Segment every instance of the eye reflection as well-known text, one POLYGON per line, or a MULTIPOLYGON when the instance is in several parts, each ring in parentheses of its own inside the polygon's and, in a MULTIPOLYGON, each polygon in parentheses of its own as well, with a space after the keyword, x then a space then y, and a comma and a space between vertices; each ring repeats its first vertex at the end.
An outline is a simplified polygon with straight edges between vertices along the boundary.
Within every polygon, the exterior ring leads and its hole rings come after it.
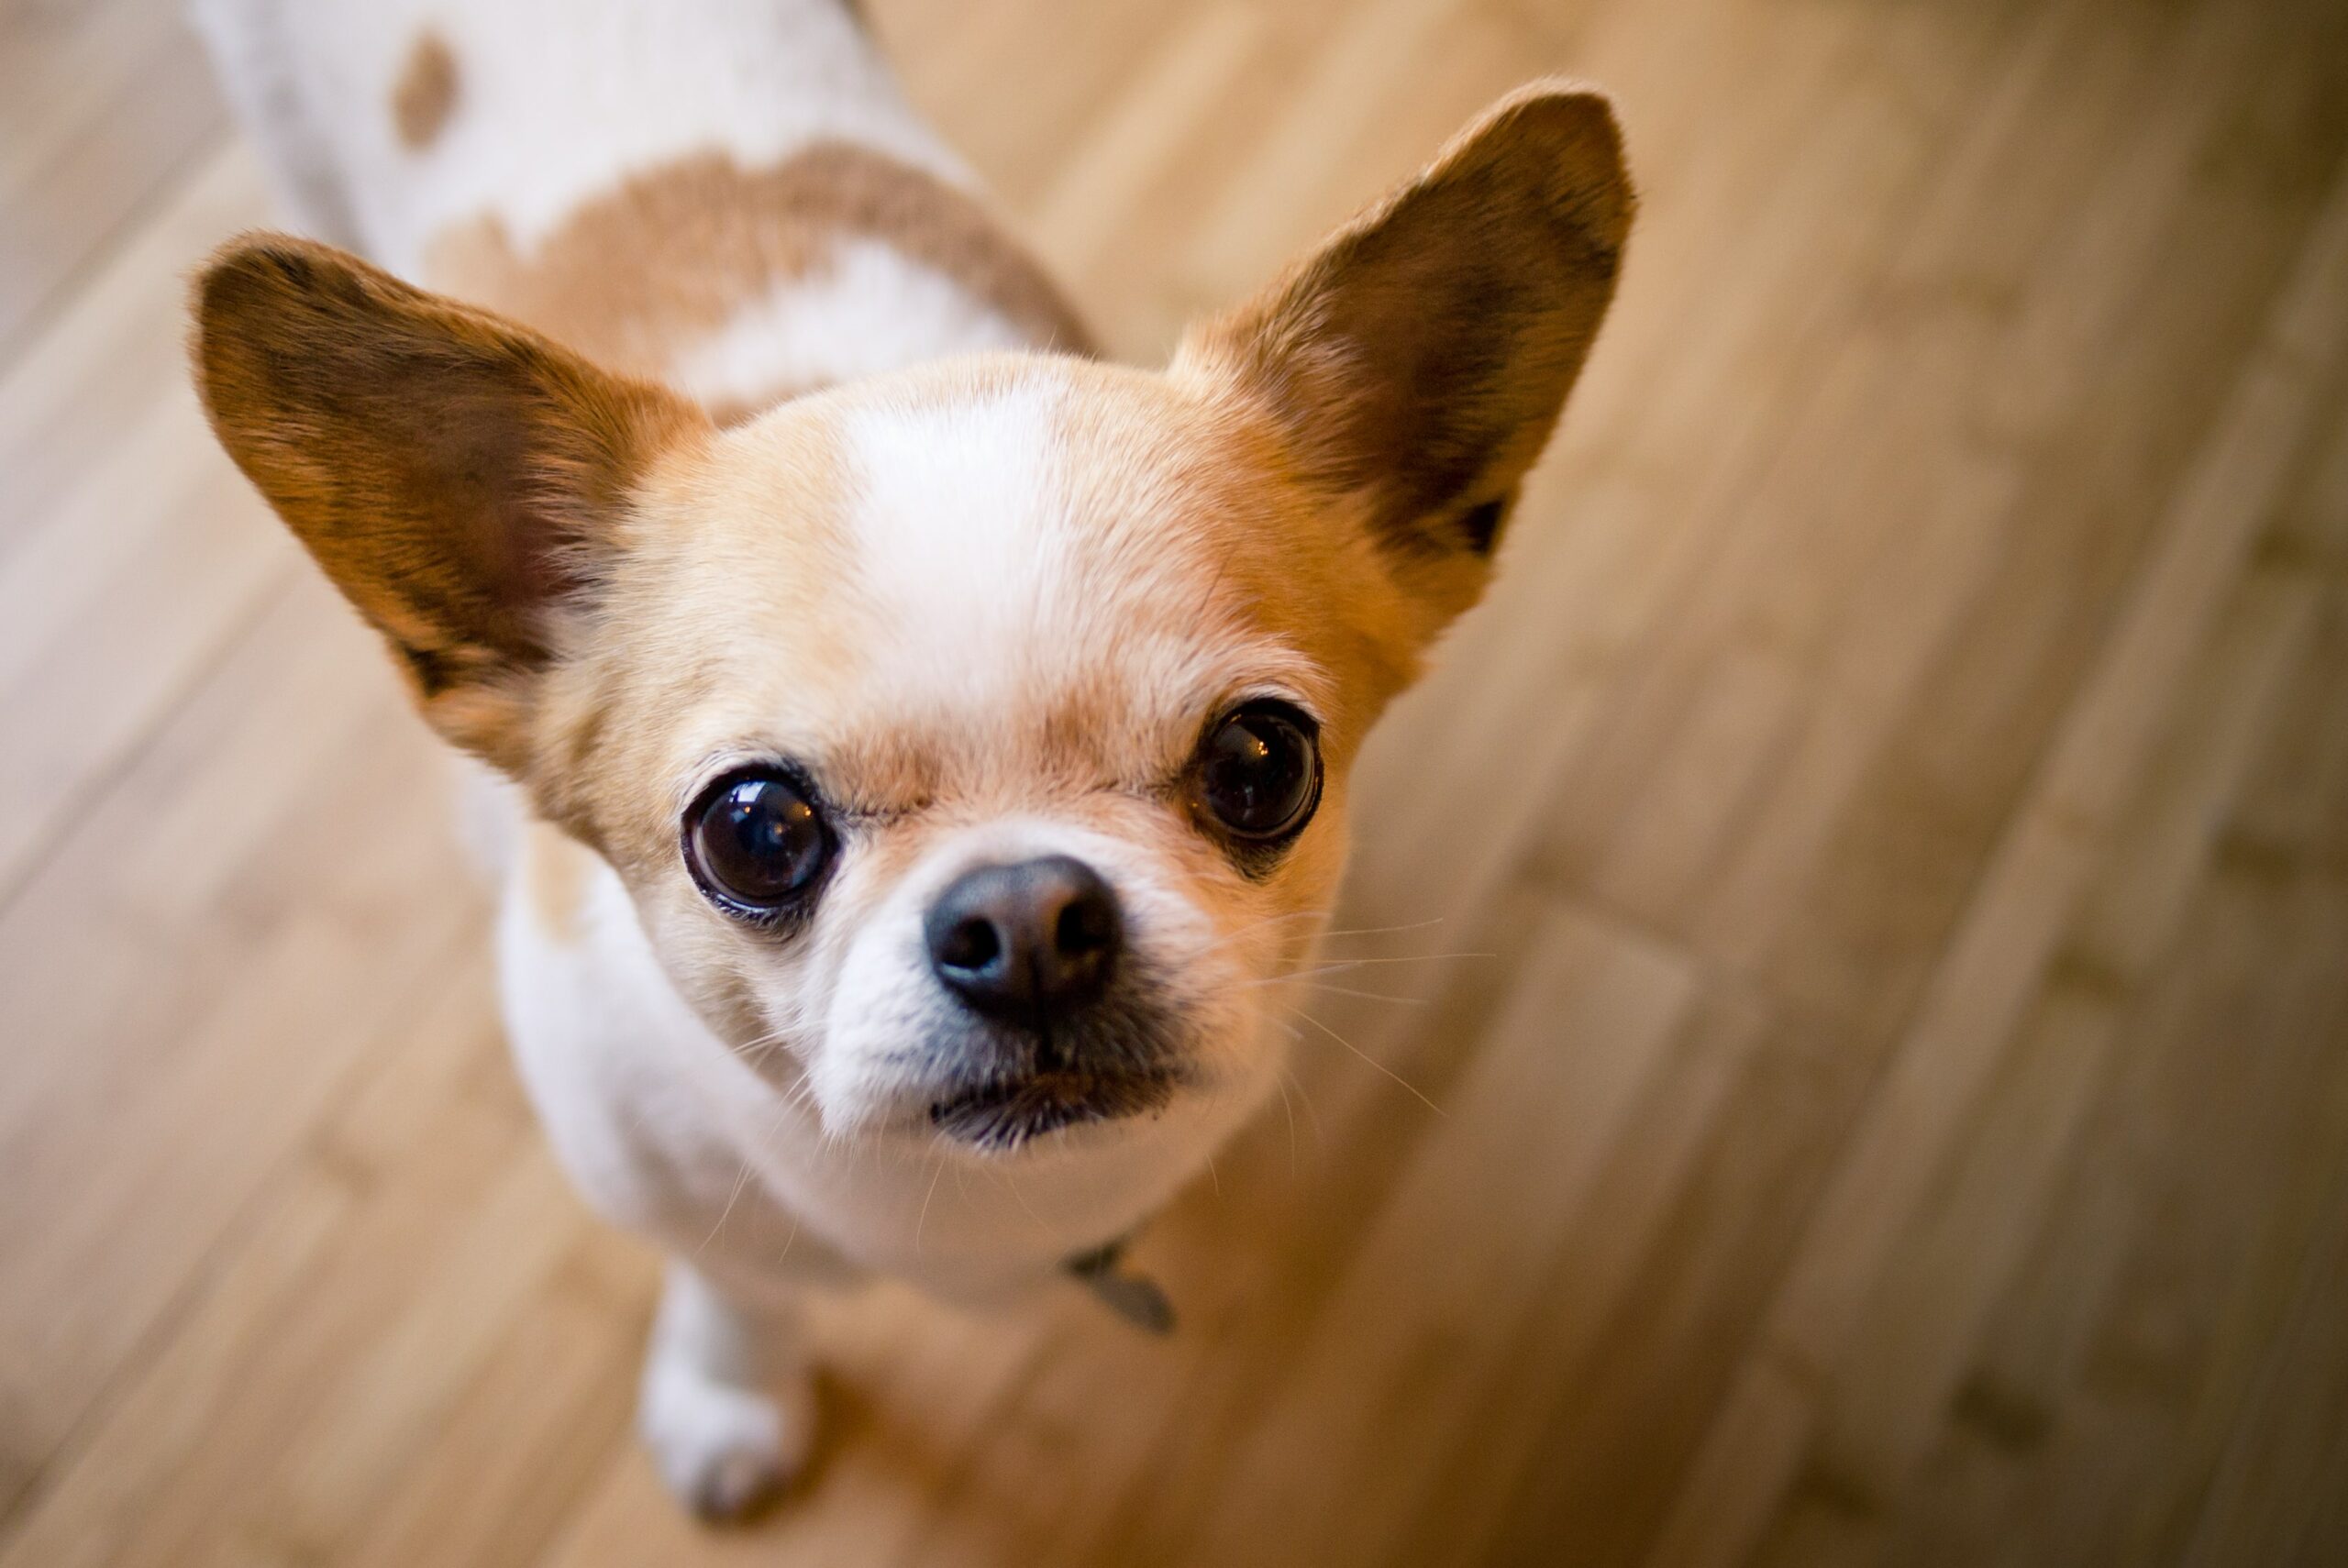
POLYGON ((804 897, 820 878, 834 851, 834 838, 807 790, 784 769, 765 764, 725 775, 703 793, 686 818, 684 842, 687 864, 705 893, 720 903, 747 912, 768 913, 786 909, 804 897))
POLYGON ((1261 700, 1235 709, 1211 729, 1202 745, 1196 767, 1199 796, 1207 812, 1232 835, 1255 842, 1280 839, 1301 831, 1318 801, 1320 772, 1316 729, 1309 718, 1287 703, 1261 700))

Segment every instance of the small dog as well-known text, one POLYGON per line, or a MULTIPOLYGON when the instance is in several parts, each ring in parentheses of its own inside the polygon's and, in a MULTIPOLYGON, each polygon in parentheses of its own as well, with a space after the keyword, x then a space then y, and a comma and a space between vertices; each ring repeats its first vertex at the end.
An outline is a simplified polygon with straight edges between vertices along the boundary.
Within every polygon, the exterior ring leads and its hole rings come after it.
POLYGON ((1607 101, 1557 83, 1521 89, 1249 304, 1193 329, 1163 371, 1107 365, 1041 270, 983 215, 965 171, 908 109, 843 0, 198 1, 198 23, 291 210, 319 239, 249 234, 216 253, 194 286, 194 374, 221 443, 397 658, 430 725, 511 781, 520 817, 498 932, 508 1032, 559 1158, 599 1211, 662 1242, 671 1256, 642 1385, 640 1428, 672 1490, 707 1516, 738 1516, 783 1485, 808 1453, 814 1408, 793 1306, 802 1290, 886 1272, 952 1298, 996 1298, 1074 1269, 1146 1318, 1154 1300, 1113 1267, 1114 1245, 1163 1203, 1273 1088, 1285 1039, 1274 999, 1318 937, 1345 860, 1347 773, 1370 726, 1445 624, 1479 597, 1519 482, 1547 440, 1611 298, 1634 202, 1607 101))

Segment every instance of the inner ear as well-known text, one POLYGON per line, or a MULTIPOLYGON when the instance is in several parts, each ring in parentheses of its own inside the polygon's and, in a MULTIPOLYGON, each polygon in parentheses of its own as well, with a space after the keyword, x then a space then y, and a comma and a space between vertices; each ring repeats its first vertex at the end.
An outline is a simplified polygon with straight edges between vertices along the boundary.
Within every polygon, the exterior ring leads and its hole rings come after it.
POLYGON ((1471 552, 1479 557, 1489 556, 1497 545, 1499 534, 1513 505, 1515 497, 1512 493, 1472 504, 1459 515, 1457 525, 1459 534, 1471 552))
POLYGON ((1240 392, 1282 427, 1291 457, 1311 481, 1359 501, 1380 543, 1412 558, 1486 557, 1495 545, 1518 487, 1552 432, 1612 296, 1634 204, 1615 118, 1600 94, 1539 83, 1507 99, 1459 137, 1425 171, 1343 228, 1254 301, 1191 337, 1177 361, 1177 374, 1203 375, 1240 392))
POLYGON ((697 408, 662 389, 607 373, 519 326, 413 288, 332 248, 276 236, 250 236, 224 248, 197 281, 194 351, 199 388, 219 440, 356 608, 382 633, 411 679, 426 714, 450 739, 519 772, 531 687, 617 547, 617 523, 655 456, 709 425, 697 408))

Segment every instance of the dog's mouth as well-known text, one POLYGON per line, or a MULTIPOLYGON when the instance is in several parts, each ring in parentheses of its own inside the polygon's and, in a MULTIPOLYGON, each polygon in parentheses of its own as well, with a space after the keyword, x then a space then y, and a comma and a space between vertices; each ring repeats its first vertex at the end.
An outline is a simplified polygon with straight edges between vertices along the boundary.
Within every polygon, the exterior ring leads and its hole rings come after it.
POLYGON ((928 1117, 935 1130, 984 1151, 1007 1152, 1045 1134, 1080 1124, 1115 1120, 1146 1113, 1163 1108, 1179 1085, 1179 1075, 1169 1071, 1114 1073, 1047 1072, 993 1080, 966 1088, 931 1104, 928 1117))

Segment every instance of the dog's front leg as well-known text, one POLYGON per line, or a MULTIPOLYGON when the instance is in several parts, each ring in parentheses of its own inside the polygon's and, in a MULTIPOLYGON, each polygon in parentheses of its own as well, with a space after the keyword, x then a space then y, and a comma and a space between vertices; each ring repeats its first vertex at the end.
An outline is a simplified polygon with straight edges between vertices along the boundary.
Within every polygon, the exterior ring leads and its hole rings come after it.
POLYGON ((792 1300, 761 1299, 750 1304, 724 1292, 691 1264, 671 1260, 653 1329, 640 1391, 639 1430, 670 1489, 704 1519, 727 1520, 742 1518, 779 1494, 803 1466, 812 1444, 815 1408, 800 1315, 792 1300))

